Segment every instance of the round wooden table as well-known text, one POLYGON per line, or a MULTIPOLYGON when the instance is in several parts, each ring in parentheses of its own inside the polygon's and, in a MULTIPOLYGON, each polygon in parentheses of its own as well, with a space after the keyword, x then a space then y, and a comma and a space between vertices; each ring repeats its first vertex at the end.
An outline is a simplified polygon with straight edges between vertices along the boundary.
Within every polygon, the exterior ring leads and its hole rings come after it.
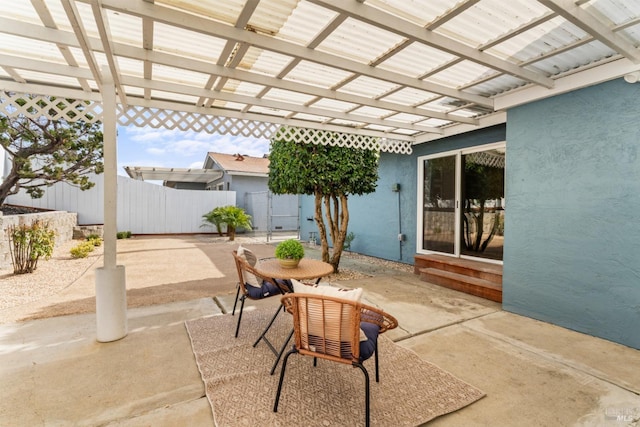
POLYGON ((261 259, 254 267, 261 276, 277 279, 294 279, 299 280, 318 279, 333 273, 333 266, 320 260, 311 259, 305 258, 301 259, 297 267, 293 268, 282 268, 276 258, 261 259))
MULTIPOLYGON (((301 259, 297 267, 293 268, 282 268, 277 258, 269 258, 265 259, 261 259, 254 267, 257 272, 264 277, 269 277, 275 279, 290 279, 303 280, 316 279, 316 284, 323 277, 332 274, 334 270, 332 265, 319 260, 305 258, 301 259)), ((280 359, 293 335, 293 328, 279 351, 274 348, 265 335, 268 330, 275 319, 275 315, 271 322, 253 346, 255 347, 262 339, 277 357, 269 374, 273 375, 280 359)))

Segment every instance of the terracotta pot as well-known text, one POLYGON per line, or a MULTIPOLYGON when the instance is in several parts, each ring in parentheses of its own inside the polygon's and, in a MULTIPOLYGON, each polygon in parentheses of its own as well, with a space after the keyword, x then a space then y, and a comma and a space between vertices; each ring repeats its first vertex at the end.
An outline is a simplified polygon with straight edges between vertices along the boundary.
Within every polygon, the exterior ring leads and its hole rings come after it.
POLYGON ((279 265, 283 268, 296 268, 298 265, 300 260, 296 259, 278 259, 279 265))

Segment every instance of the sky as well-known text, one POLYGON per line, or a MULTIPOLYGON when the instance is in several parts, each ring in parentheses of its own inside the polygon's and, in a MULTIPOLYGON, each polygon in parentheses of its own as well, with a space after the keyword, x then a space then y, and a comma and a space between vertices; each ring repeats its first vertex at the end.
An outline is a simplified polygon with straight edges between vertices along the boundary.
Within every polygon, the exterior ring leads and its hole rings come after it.
POLYGON ((119 126, 117 139, 118 159, 118 175, 128 176, 124 170, 124 166, 192 168, 202 168, 207 152, 215 152, 229 154, 237 153, 260 157, 269 152, 269 140, 251 137, 211 134, 200 132, 160 129, 133 126, 125 127, 119 126))

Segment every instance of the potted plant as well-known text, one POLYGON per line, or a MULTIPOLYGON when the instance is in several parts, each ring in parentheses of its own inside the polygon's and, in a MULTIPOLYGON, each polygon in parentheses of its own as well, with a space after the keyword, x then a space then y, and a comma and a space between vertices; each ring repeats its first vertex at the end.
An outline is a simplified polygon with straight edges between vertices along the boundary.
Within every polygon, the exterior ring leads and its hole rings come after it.
POLYGON ((304 248, 298 240, 294 239, 288 239, 278 244, 275 250, 275 255, 280 264, 283 268, 295 268, 304 256, 304 248))

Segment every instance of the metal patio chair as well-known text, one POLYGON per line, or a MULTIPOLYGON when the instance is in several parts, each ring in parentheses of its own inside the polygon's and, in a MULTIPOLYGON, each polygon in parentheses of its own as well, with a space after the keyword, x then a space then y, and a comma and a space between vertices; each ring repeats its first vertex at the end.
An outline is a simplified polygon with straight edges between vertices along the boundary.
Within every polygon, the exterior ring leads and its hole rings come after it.
MULTIPOLYGON (((247 299, 257 300, 277 295, 281 295, 291 291, 283 281, 278 281, 271 278, 261 276, 249 262, 245 257, 238 255, 238 251, 234 250, 232 254, 234 258, 238 275, 238 279, 237 290, 232 315, 235 315, 237 304, 240 300, 240 309, 235 334, 236 339, 239 332, 245 301, 247 299)), ((279 306, 278 309, 254 346, 262 339, 273 323, 281 309, 279 306)))

